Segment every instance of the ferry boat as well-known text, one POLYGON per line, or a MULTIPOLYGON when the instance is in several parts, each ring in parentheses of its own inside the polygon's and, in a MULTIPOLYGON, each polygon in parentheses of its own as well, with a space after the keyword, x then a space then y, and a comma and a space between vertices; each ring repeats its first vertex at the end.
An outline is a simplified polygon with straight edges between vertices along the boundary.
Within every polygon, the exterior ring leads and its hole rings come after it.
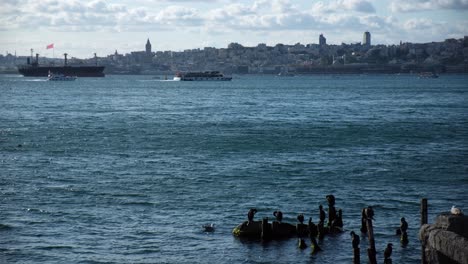
POLYGON ((175 74, 174 80, 177 81, 231 81, 233 77, 228 77, 218 71, 206 71, 204 72, 191 72, 183 73, 179 72, 175 74))
POLYGON ((68 76, 61 74, 55 74, 49 71, 48 76, 48 81, 73 81, 77 79, 77 77, 75 76, 68 76))

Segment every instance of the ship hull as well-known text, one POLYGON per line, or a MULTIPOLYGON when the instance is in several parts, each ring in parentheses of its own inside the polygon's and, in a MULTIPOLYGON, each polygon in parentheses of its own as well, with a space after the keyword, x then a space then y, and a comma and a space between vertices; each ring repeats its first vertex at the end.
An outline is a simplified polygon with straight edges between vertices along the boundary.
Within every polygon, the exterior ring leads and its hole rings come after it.
POLYGON ((58 74, 62 74, 67 76, 88 77, 103 77, 106 75, 102 72, 104 71, 104 66, 27 66, 23 67, 18 68, 19 73, 26 77, 47 77, 50 72, 58 74))

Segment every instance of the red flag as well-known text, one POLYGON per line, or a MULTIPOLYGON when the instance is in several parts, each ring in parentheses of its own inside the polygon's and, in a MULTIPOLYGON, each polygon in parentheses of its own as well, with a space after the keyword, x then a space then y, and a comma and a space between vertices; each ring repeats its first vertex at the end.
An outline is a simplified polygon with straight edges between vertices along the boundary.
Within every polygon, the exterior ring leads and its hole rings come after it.
POLYGON ((54 44, 53 43, 48 45, 47 44, 46 49, 49 49, 54 48, 54 44))

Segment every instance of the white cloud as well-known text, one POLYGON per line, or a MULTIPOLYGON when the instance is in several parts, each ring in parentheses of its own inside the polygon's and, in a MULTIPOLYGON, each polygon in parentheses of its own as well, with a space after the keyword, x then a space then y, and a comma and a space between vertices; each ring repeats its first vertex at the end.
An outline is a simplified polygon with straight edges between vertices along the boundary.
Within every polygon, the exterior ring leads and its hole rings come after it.
POLYGON ((431 10, 439 10, 443 9, 456 10, 468 10, 468 0, 416 0, 412 1, 404 0, 393 0, 390 4, 390 9, 394 12, 413 12, 431 10))
POLYGON ((408 31, 419 30, 433 29, 436 25, 432 20, 423 18, 419 18, 421 19, 410 19, 404 22, 403 27, 403 28, 408 31))
POLYGON ((363 13, 375 13, 376 11, 372 3, 366 0, 333 0, 335 1, 319 2, 315 3, 313 7, 316 13, 324 14, 331 13, 342 13, 343 11, 347 11, 363 13))

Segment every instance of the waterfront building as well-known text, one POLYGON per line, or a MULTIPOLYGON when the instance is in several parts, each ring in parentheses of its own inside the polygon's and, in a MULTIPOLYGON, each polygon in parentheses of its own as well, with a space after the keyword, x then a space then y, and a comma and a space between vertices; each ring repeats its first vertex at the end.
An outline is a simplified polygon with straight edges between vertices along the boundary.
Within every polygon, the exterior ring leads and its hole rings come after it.
POLYGON ((324 34, 320 34, 319 39, 319 45, 322 46, 326 45, 326 38, 322 35, 324 34))
POLYGON ((371 46, 371 35, 367 30, 365 33, 364 31, 363 38, 363 45, 366 46, 371 46))

